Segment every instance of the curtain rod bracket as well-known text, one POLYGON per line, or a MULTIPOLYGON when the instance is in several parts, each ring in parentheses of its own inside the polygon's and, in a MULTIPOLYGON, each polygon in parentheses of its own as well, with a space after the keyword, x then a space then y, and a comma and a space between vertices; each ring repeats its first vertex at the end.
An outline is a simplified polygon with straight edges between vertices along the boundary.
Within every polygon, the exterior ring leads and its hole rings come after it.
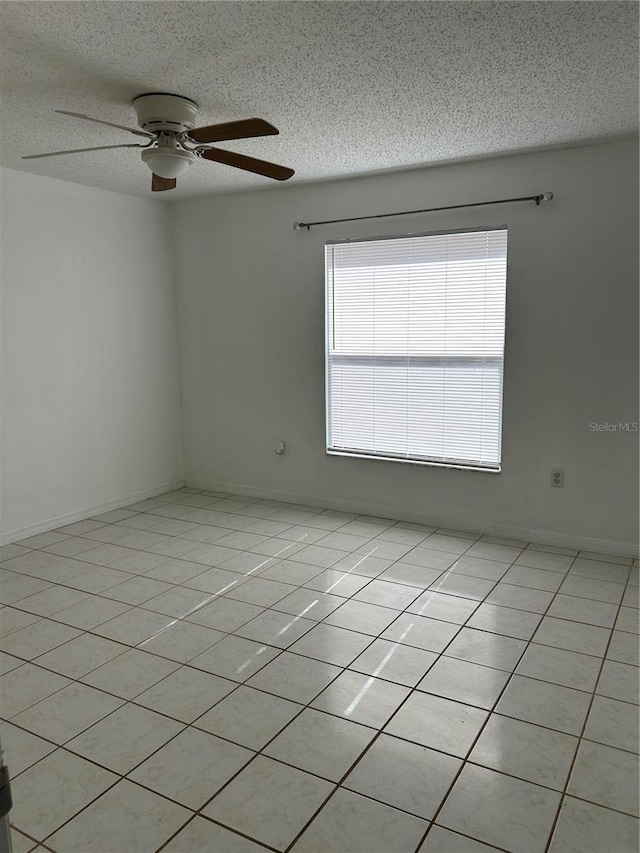
POLYGON ((299 231, 305 229, 309 231, 312 226, 332 224, 390 217, 459 209, 498 204, 503 204, 528 201, 534 201, 537 207, 543 201, 551 201, 554 197, 554 192, 548 191, 541 194, 529 196, 494 200, 464 204, 438 207, 426 209, 414 210, 346 218, 341 219, 310 222, 296 222, 292 225, 294 230, 299 231))

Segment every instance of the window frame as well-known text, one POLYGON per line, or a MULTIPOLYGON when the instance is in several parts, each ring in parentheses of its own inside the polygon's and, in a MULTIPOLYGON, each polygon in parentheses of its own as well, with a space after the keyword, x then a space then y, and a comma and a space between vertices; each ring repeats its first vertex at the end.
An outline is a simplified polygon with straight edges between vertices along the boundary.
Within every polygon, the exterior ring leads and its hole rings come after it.
MULTIPOLYGON (((346 458, 371 460, 379 462, 390 462, 493 474, 502 474, 503 460, 504 392, 509 270, 509 229, 508 224, 477 226, 388 235, 383 235, 326 240, 324 244, 325 275, 324 290, 325 316, 324 320, 325 420, 325 455, 346 458), (502 358, 494 358, 502 364, 500 391, 499 445, 500 451, 498 465, 494 467, 476 465, 454 460, 441 461, 437 460, 408 458, 399 454, 395 456, 389 453, 381 454, 372 452, 340 450, 331 448, 329 440, 330 426, 330 356, 328 331, 330 298, 328 284, 327 261, 327 247, 338 245, 390 241, 426 237, 439 237, 491 231, 505 231, 507 243, 505 261, 504 328, 502 342, 502 358)), ((443 355, 423 358, 450 360, 454 358, 443 355)), ((335 314, 332 310, 331 317, 335 321, 335 314)), ((366 358, 366 356, 353 356, 353 358, 366 358)), ((469 362, 472 357, 462 360, 469 362)))

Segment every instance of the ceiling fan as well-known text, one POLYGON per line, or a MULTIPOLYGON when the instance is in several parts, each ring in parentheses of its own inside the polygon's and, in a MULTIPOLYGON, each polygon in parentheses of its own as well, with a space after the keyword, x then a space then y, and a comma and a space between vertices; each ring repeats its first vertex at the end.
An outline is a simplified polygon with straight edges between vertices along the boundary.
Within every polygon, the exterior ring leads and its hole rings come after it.
POLYGON ((56 112, 124 130, 148 140, 146 144, 134 143, 83 148, 26 156, 21 159, 33 159, 98 150, 135 147, 142 148, 141 157, 153 173, 152 191, 164 191, 176 188, 177 178, 185 174, 196 159, 210 160, 281 181, 287 180, 295 174, 292 169, 241 154, 210 146, 208 143, 278 134, 277 128, 262 119, 253 118, 195 128, 198 105, 189 98, 165 93, 150 93, 135 97, 133 104, 141 130, 90 117, 84 114, 58 110, 56 112))

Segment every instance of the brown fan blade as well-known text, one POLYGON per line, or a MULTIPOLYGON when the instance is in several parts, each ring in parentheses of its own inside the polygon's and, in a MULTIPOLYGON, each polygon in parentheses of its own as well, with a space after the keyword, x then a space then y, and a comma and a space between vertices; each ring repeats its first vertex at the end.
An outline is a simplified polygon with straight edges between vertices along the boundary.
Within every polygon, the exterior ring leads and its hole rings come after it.
POLYGON ((212 125, 199 128, 189 131, 187 135, 196 142, 205 143, 278 134, 278 129, 264 120, 257 118, 250 119, 212 125))
POLYGON ((67 150, 34 155, 23 156, 21 159, 35 159, 70 154, 101 150, 124 148, 133 148, 131 147, 144 148, 148 146, 131 143, 132 144, 127 144, 103 146, 83 148, 67 150))
POLYGON ((152 181, 152 191, 155 192, 170 190, 175 188, 177 183, 176 179, 170 179, 164 178, 154 173, 153 172, 152 181))
POLYGON ((262 160, 250 157, 245 155, 216 148, 208 148, 205 150, 200 151, 200 156, 205 159, 210 160, 258 174, 281 181, 287 180, 295 174, 294 170, 262 160))
POLYGON ((93 122, 125 130, 131 133, 153 139, 154 135, 145 131, 98 119, 89 116, 85 114, 78 113, 60 110, 55 110, 57 113, 79 118, 93 122))

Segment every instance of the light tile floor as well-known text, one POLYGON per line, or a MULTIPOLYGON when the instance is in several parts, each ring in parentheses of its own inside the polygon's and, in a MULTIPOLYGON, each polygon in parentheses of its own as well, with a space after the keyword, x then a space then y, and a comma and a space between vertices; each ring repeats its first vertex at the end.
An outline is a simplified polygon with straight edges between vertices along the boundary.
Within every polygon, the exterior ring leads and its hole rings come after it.
POLYGON ((0 686, 3 714, 2 739, 13 780, 15 853, 37 850, 77 853, 255 853, 266 850, 301 853, 460 853, 498 850, 526 853, 628 853, 638 850, 638 560, 603 555, 211 492, 183 489, 0 548, 0 686))

